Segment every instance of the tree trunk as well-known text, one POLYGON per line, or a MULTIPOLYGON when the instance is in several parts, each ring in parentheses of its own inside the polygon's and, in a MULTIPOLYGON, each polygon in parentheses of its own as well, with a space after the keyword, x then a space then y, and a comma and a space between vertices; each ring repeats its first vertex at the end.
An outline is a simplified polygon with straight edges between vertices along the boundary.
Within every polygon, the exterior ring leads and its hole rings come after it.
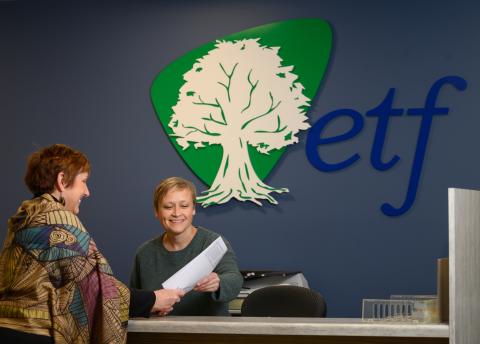
POLYGON ((243 139, 239 137, 227 140, 222 146, 223 152, 222 161, 214 181, 209 190, 204 191, 205 195, 201 195, 196 199, 205 207, 215 204, 220 204, 225 203, 234 198, 240 201, 250 201, 262 206, 260 199, 265 199, 274 204, 278 203, 273 197, 268 194, 275 192, 279 193, 288 192, 286 188, 275 189, 263 183, 257 175, 250 161, 247 144, 243 139))

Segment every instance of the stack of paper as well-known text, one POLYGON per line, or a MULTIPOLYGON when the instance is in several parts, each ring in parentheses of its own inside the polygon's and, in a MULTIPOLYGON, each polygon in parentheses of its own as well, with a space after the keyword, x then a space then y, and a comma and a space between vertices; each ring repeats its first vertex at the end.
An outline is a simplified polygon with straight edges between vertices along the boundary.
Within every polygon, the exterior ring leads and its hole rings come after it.
POLYGON ((181 269, 179 270, 162 284, 163 288, 168 289, 183 289, 186 293, 193 289, 199 280, 209 275, 214 269, 227 251, 227 247, 221 237, 219 237, 214 241, 208 247, 181 269))

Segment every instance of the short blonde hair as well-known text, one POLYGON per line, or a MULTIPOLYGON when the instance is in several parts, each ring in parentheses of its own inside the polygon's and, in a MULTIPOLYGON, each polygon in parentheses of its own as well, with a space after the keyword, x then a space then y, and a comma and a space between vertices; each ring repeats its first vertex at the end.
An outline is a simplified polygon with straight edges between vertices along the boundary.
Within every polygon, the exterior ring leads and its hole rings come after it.
POLYGON ((187 189, 191 192, 193 204, 195 205, 196 199, 196 189, 193 183, 183 178, 179 177, 170 177, 163 180, 156 186, 154 194, 153 204, 156 211, 160 202, 162 202, 165 196, 169 191, 174 189, 181 190, 187 189))

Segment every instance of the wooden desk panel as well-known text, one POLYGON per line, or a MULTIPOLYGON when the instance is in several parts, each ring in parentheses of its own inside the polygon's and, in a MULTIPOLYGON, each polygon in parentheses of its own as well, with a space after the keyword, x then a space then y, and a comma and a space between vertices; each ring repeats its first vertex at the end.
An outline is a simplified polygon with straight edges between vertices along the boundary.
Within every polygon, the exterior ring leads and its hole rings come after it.
POLYGON ((377 323, 363 322, 359 319, 307 318, 264 318, 242 317, 173 317, 130 320, 129 324, 128 343, 172 343, 176 344, 189 343, 227 343, 231 344, 244 343, 295 343, 302 344, 307 343, 372 344, 386 343, 401 344, 448 344, 449 326, 445 324, 377 323))
POLYGON ((292 343, 297 344, 379 344, 383 343, 396 344, 448 344, 449 338, 423 338, 401 337, 369 337, 347 336, 292 336, 284 335, 280 336, 276 335, 244 335, 234 334, 230 335, 224 334, 202 334, 180 333, 133 333, 128 333, 127 344, 151 344, 155 343, 184 344, 190 343, 207 344, 239 344, 243 343, 254 344, 288 344, 292 343))

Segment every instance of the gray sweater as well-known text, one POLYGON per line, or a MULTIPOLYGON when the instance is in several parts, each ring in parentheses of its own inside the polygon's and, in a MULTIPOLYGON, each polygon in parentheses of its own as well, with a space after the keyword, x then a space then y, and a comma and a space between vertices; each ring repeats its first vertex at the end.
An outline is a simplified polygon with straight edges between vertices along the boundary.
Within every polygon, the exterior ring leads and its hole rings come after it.
MULTIPOLYGON (((197 232, 188 246, 179 251, 167 251, 162 242, 163 235, 150 240, 141 245, 137 251, 130 280, 130 287, 141 289, 156 290, 162 288, 162 283, 194 258, 220 236, 214 232, 201 227, 197 227, 197 232)), ((238 269, 235 255, 229 242, 223 238, 228 250, 222 259, 214 270, 220 278, 220 288, 215 292, 201 292, 191 291, 184 296, 179 303, 175 304, 171 315, 228 315, 228 303, 238 295, 243 283, 243 278, 238 269)))

